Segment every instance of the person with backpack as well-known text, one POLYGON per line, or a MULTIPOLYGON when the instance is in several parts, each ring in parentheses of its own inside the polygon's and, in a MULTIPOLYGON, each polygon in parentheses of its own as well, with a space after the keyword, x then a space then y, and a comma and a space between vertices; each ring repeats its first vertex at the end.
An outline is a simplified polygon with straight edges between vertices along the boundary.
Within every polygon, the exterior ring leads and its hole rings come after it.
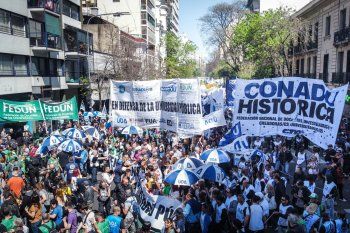
POLYGON ((314 203, 311 203, 310 205, 306 207, 305 213, 303 219, 305 223, 306 232, 309 233, 314 231, 316 226, 318 226, 319 220, 320 222, 320 217, 317 213, 318 205, 314 203))
POLYGON ((56 231, 56 226, 54 222, 55 221, 52 221, 49 214, 45 213, 42 216, 42 220, 41 224, 39 228, 39 233, 58 233, 57 229, 56 231))
POLYGON ((200 203, 195 199, 193 194, 190 191, 185 197, 185 201, 184 205, 186 206, 184 208, 185 226, 186 224, 185 228, 187 233, 196 233, 199 231, 200 227, 200 226, 197 215, 200 212, 201 208, 200 203))

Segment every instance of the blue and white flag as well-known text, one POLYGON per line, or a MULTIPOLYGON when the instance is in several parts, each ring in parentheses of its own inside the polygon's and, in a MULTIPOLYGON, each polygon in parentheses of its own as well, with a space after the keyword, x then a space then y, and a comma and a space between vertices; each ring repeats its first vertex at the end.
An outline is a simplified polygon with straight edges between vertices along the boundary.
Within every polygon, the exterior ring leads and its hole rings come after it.
POLYGON ((243 135, 242 134, 241 126, 240 122, 238 122, 226 133, 220 141, 219 143, 219 147, 222 147, 230 144, 237 138, 243 135))
POLYGON ((248 136, 247 135, 243 135, 237 138, 231 143, 225 146, 219 148, 221 149, 228 152, 232 153, 236 153, 243 152, 249 149, 249 143, 247 139, 248 136))

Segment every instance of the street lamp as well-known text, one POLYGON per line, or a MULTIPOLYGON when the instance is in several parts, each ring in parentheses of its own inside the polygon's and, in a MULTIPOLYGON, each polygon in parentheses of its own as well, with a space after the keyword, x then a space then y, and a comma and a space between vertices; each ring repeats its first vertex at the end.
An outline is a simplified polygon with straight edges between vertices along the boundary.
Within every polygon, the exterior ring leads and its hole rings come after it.
MULTIPOLYGON (((128 12, 114 12, 112 13, 107 13, 94 15, 89 18, 86 25, 89 25, 91 19, 98 17, 105 16, 113 15, 111 16, 115 17, 119 17, 125 15, 130 15, 130 13, 128 12)), ((90 39, 88 33, 89 33, 87 29, 86 31, 87 40, 88 50, 87 48, 88 58, 90 55, 90 39)), ((88 60, 88 79, 90 83, 90 65, 88 60)))

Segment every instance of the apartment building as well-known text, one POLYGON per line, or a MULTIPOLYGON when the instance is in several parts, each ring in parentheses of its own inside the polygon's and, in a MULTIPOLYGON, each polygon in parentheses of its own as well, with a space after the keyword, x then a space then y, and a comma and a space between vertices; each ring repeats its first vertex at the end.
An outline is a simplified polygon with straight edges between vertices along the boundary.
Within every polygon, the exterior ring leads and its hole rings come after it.
POLYGON ((273 9, 277 9, 281 7, 286 7, 296 11, 300 10, 301 8, 311 1, 312 0, 247 0, 247 8, 252 12, 257 12, 261 13, 265 11, 273 9))
POLYGON ((298 40, 289 53, 290 57, 293 61, 293 74, 299 76, 322 79, 331 85, 338 85, 346 83, 350 81, 350 18, 350 0, 313 0, 293 15, 299 18, 305 26, 305 30, 301 34, 298 40))
POLYGON ((79 97, 80 78, 86 75, 88 67, 87 58, 92 53, 93 49, 92 44, 93 40, 92 35, 81 29, 82 25, 81 5, 80 0, 13 0, 9 1, 0 1, 0 98, 15 100, 27 100, 35 98, 48 99, 59 101, 67 99, 73 96, 79 97))

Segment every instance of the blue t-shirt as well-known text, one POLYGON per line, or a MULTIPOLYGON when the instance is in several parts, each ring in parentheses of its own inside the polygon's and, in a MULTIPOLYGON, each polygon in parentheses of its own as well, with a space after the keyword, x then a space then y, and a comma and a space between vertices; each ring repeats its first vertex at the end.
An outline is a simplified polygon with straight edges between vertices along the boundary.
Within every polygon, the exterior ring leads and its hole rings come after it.
POLYGON ((111 215, 107 217, 108 223, 109 221, 110 233, 119 233, 120 231, 121 226, 122 222, 122 218, 119 216, 111 215))
POLYGON ((54 208, 56 209, 53 209, 51 213, 50 212, 51 215, 56 214, 56 217, 54 221, 56 225, 57 226, 61 224, 63 219, 63 210, 62 206, 58 205, 54 208))
POLYGON ((67 174, 67 179, 71 179, 71 178, 73 175, 74 170, 78 168, 77 164, 75 163, 67 163, 65 167, 65 170, 67 174))

